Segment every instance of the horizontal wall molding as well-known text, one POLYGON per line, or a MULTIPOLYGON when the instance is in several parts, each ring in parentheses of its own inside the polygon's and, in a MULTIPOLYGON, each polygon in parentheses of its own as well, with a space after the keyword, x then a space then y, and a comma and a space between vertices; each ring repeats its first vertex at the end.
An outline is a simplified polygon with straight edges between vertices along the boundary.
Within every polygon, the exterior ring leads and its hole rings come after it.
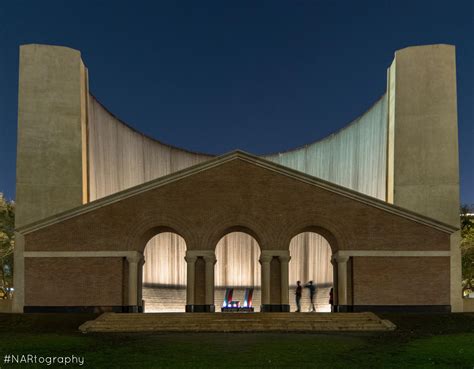
POLYGON ((24 251, 24 258, 68 258, 91 257, 101 257, 99 258, 108 257, 121 257, 119 258, 128 257, 140 257, 144 255, 136 251, 24 251))
POLYGON ((333 255, 336 257, 450 257, 451 255, 450 251, 414 251, 380 250, 340 250, 333 255))
MULTIPOLYGON (((340 250, 334 254, 334 257, 419 257, 450 257, 450 251, 402 251, 380 250, 340 250)), ((136 251, 24 251, 24 257, 31 258, 41 258, 58 257, 62 258, 75 257, 140 257, 143 255, 136 251)), ((215 251, 207 250, 191 250, 186 252, 188 256, 213 256, 215 251)), ((263 250, 262 254, 275 256, 278 255, 287 256, 290 252, 279 250, 263 250)))
POLYGON ((205 249, 207 250, 187 250, 186 253, 186 257, 215 257, 215 251, 213 250, 209 250, 205 249))
POLYGON ((288 250, 269 250, 263 249, 265 250, 261 250, 261 256, 279 256, 277 257, 284 256, 290 256, 290 251, 288 250))

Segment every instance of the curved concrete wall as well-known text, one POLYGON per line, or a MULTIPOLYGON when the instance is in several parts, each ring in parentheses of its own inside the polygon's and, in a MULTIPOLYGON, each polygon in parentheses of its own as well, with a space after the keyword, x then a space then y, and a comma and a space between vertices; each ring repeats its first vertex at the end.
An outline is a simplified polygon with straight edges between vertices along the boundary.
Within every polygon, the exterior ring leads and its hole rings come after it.
POLYGON ((209 159, 212 156, 188 152, 156 141, 124 124, 101 105, 94 97, 90 94, 88 107, 89 191, 89 202, 180 170, 209 159))
MULTIPOLYGON (((128 188, 177 171, 210 159, 211 155, 194 153, 158 142, 134 130, 122 122, 105 109, 94 97, 90 95, 88 124, 89 128, 89 180, 90 202, 128 188)), ((384 95, 364 114, 342 130, 322 140, 291 151, 263 156, 266 159, 380 199, 385 200, 386 194, 387 112, 386 94, 384 95)))
POLYGON ((346 127, 322 140, 288 152, 265 156, 264 158, 277 163, 328 181, 383 200, 386 198, 386 172, 387 132, 387 106, 386 95, 383 95, 368 111, 346 127))

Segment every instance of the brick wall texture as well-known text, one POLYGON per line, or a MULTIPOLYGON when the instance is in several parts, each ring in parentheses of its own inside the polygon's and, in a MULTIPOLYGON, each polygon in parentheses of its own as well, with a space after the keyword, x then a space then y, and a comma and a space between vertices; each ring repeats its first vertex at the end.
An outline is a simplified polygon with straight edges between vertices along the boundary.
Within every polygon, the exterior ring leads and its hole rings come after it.
MULTIPOLYGON (((236 159, 176 181, 118 201, 27 234, 25 238, 25 251, 143 251, 149 238, 161 230, 172 230, 184 237, 188 250, 213 250, 221 237, 238 226, 240 230, 246 230, 256 238, 262 250, 287 250, 292 237, 303 231, 316 230, 324 233, 333 250, 361 250, 450 251, 449 234, 434 228, 362 202, 310 184, 240 159, 236 159)), ((27 258, 25 264, 26 305, 121 305, 123 300, 123 259, 81 258, 27 258)), ((449 282, 449 258, 416 258, 356 258, 354 265, 354 302, 362 304, 448 304, 449 282), (438 296, 423 292, 427 289, 435 291, 438 296)))

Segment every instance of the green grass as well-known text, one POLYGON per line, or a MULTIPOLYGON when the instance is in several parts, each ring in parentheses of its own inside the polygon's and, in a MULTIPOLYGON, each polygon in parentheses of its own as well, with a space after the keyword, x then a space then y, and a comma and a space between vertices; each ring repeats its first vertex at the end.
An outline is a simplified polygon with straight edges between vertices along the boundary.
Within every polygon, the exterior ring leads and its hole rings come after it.
POLYGON ((0 368, 46 368, 46 365, 2 364, 4 354, 35 354, 39 356, 61 356, 68 355, 85 356, 85 367, 92 368, 232 368, 241 367, 264 368, 368 368, 443 368, 474 369, 474 314, 387 314, 383 316, 394 322, 400 328, 393 332, 375 333, 301 334, 291 333, 225 334, 221 333, 199 334, 80 334, 76 328, 84 321, 92 319, 93 315, 69 314, 28 314, 22 315, 0 314, 0 368))

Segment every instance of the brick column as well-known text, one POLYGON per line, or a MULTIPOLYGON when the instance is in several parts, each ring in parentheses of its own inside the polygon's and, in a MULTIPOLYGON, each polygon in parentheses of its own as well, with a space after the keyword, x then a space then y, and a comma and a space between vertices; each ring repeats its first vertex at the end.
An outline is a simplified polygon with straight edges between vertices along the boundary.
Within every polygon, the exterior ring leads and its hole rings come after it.
POLYGON ((273 250, 262 250, 260 258, 262 276, 261 278, 262 282, 261 299, 262 303, 261 308, 261 312, 289 312, 290 307, 289 302, 289 284, 288 265, 290 258, 288 250, 275 249, 273 250), (280 265, 279 274, 280 272, 280 301, 272 301, 270 289, 271 279, 271 266, 273 258, 277 258, 280 265))
POLYGON ((138 269, 137 286, 138 292, 137 290, 138 301, 137 299, 138 307, 138 311, 141 312, 145 312, 145 303, 143 299, 143 287, 142 289, 143 283, 143 267, 145 263, 145 261, 144 257, 142 257, 138 264, 138 269))
POLYGON ((209 305, 209 311, 215 311, 214 300, 214 271, 216 260, 215 255, 204 255, 205 267, 205 301, 206 305, 209 305))
POLYGON ((262 253, 259 260, 261 264, 261 302, 262 306, 265 305, 270 305, 270 263, 273 257, 270 255, 263 255, 262 253))
POLYGON ((333 307, 338 305, 338 301, 339 301, 338 297, 338 293, 337 289, 338 283, 337 263, 335 256, 334 257, 334 254, 331 258, 331 262, 333 269, 333 307))
POLYGON ((214 250, 202 249, 200 250, 187 250, 185 259, 187 263, 187 289, 186 296, 187 300, 186 305, 186 312, 215 312, 214 297, 214 266, 216 262, 214 250), (201 270, 201 267, 196 268, 196 262, 200 263, 203 259, 205 263, 204 271, 201 270), (204 293, 204 304, 196 298, 197 294, 199 297, 202 292, 204 293), (204 291, 201 290, 202 286, 201 283, 202 271, 204 273, 204 291), (197 287, 200 290, 196 290, 197 287))
POLYGON ((347 306, 348 302, 347 297, 347 288, 348 290, 347 281, 347 262, 350 258, 347 256, 336 256, 332 258, 337 264, 337 311, 347 311, 347 306))
POLYGON ((186 297, 186 311, 188 311, 188 306, 194 305, 195 301, 195 265, 197 258, 197 256, 186 255, 185 259, 187 264, 187 274, 186 297))
POLYGON ((141 262, 144 256, 138 253, 133 256, 127 256, 128 268, 128 305, 131 312, 138 312, 138 266, 141 262))
POLYGON ((283 256, 279 256, 281 275, 281 304, 284 305, 288 305, 288 310, 289 308, 289 273, 288 268, 291 257, 286 255, 285 256, 281 255, 283 256))

